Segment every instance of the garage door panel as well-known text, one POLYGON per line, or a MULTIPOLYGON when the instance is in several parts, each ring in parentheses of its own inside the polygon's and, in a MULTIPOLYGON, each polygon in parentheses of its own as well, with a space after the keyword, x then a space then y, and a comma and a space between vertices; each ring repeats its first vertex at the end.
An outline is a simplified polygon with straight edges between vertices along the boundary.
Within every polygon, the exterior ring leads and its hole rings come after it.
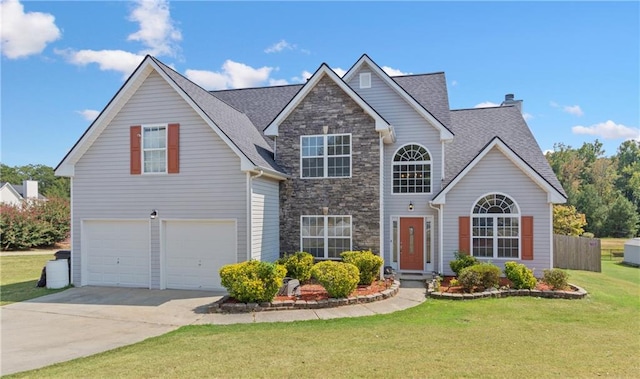
POLYGON ((148 221, 136 220, 92 220, 83 222, 83 255, 86 260, 87 284, 92 285, 104 286, 149 287, 149 226, 148 221))
POLYGON ((218 272, 221 266, 236 262, 236 230, 234 221, 219 221, 207 220, 205 221, 166 221, 164 231, 164 242, 166 265, 166 287, 178 289, 207 289, 218 290, 225 289, 221 286, 218 272))

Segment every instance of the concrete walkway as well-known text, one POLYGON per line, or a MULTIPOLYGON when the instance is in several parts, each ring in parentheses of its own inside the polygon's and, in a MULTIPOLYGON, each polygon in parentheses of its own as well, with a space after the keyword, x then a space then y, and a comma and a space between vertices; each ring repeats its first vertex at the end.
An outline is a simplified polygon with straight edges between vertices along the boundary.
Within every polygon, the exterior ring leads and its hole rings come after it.
POLYGON ((307 310, 268 311, 249 314, 214 314, 206 313, 207 306, 221 298, 224 294, 204 291, 155 290, 100 287, 87 287, 71 288, 62 292, 22 302, 0 307, 1 345, 0 376, 47 366, 52 364, 90 355, 138 342, 148 338, 164 334, 185 325, 208 324, 225 324, 267 322, 288 322, 292 321, 364 316, 390 313, 416 306, 425 300, 425 288, 421 285, 412 286, 404 282, 395 297, 378 302, 323 309, 307 310))

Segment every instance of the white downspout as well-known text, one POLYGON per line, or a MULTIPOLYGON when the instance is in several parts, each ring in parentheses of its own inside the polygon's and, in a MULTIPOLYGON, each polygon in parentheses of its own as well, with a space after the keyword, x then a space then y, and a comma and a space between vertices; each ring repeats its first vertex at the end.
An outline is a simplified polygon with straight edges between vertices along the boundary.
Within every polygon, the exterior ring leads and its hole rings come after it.
POLYGON ((381 133, 379 136, 379 153, 380 179, 379 188, 379 204, 380 209, 379 214, 379 231, 380 255, 383 260, 383 264, 380 271, 380 278, 384 278, 384 244, 385 240, 384 231, 384 168, 384 148, 383 137, 381 133))
POLYGON ((247 172, 247 236, 247 260, 253 259, 252 234, 253 230, 252 229, 252 204, 253 186, 252 181, 260 177, 264 174, 263 170, 256 167, 255 169, 259 173, 253 177, 250 172, 247 172))
POLYGON ((434 209, 438 211, 438 247, 439 253, 438 251, 439 260, 438 271, 441 276, 444 272, 443 269, 443 218, 442 205, 438 205, 436 208, 430 200, 429 202, 429 206, 434 209))

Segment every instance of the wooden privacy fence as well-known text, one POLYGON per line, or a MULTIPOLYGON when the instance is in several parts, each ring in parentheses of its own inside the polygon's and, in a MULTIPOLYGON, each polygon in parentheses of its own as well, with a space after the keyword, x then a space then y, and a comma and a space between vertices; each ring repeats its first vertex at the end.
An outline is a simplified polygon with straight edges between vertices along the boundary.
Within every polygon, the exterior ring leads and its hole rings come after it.
POLYGON ((554 247, 554 267, 559 268, 601 272, 601 241, 596 238, 589 238, 560 235, 554 235, 553 245, 554 247))

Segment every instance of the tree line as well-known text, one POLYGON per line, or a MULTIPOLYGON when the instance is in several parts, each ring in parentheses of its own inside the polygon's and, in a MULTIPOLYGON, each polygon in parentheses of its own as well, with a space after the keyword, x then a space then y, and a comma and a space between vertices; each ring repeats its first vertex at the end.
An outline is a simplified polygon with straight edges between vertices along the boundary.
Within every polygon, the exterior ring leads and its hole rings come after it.
POLYGON ((593 143, 585 143, 577 149, 562 143, 554 144, 554 151, 546 153, 546 158, 568 196, 567 205, 554 207, 554 229, 555 233, 580 235, 582 231, 591 233, 597 237, 610 237, 627 238, 639 235, 640 229, 640 141, 634 140, 625 141, 619 146, 615 155, 607 157, 603 148, 603 144, 596 139, 593 143))
POLYGON ((69 178, 63 177, 56 177, 53 168, 42 164, 32 164, 13 167, 0 163, 0 180, 3 182, 8 182, 12 184, 21 185, 24 180, 31 180, 38 181, 38 192, 48 198, 55 198, 70 199, 70 182, 69 178))

